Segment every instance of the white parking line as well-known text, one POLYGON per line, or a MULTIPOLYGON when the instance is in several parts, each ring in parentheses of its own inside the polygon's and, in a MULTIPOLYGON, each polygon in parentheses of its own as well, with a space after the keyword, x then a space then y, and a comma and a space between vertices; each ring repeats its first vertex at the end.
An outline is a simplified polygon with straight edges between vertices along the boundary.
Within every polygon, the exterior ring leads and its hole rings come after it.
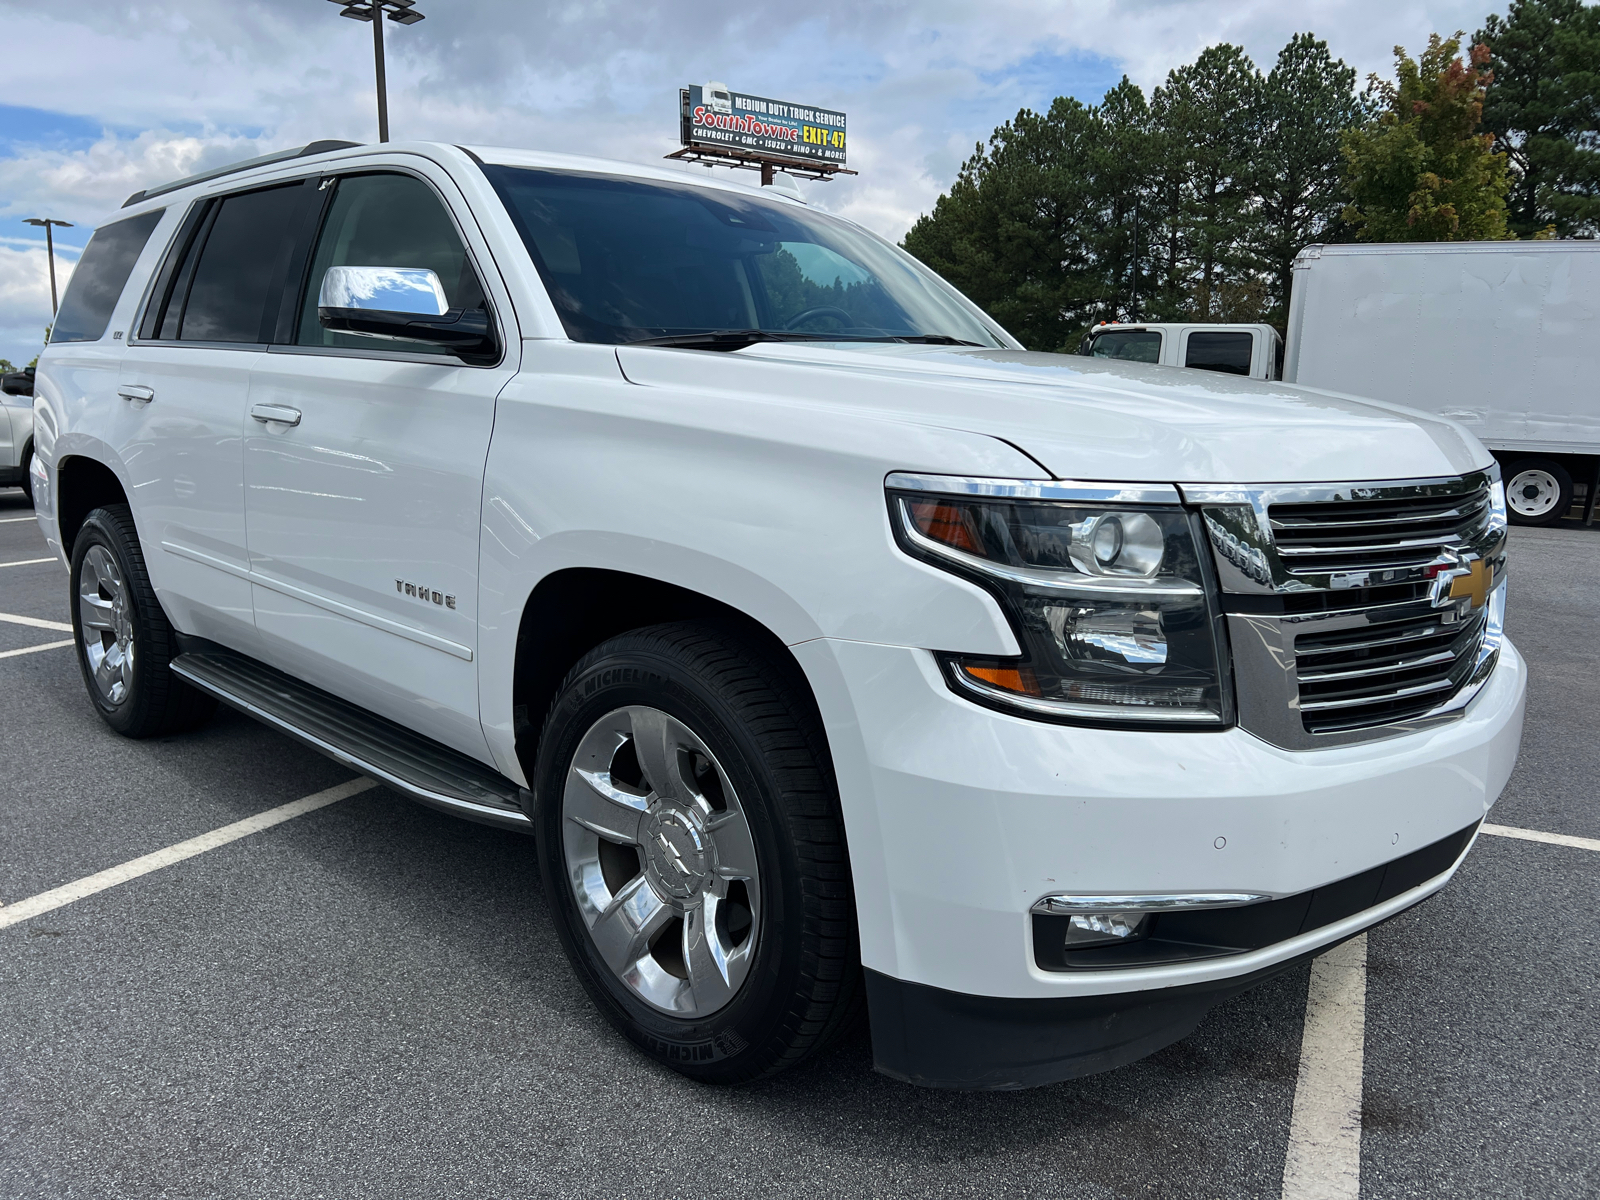
POLYGON ((1589 838, 1571 835, 1557 834, 1485 823, 1480 828, 1480 832, 1489 835, 1589 850, 1600 851, 1600 839, 1589 838))
POLYGON ((271 809, 108 869, 0 908, 0 930, 150 873, 378 786, 374 780, 359 778, 271 809))
POLYGON ((1359 1200, 1366 986, 1366 934, 1362 934, 1317 958, 1312 965, 1299 1067, 1282 1188, 1282 1200, 1359 1200))
POLYGON ((0 652, 0 659, 2 659, 65 647, 73 645, 72 639, 47 643, 0 652))
POLYGON ((0 563, 0 568, 14 566, 33 565, 58 561, 53 557, 47 557, 30 560, 22 560, 0 563))
POLYGON ((0 523, 16 523, 25 521, 36 522, 38 517, 30 515, 30 516, 7 518, 0 518, 0 523))
POLYGON ((0 613, 0 622, 16 624, 31 627, 63 632, 72 632, 73 628, 71 624, 14 614, 0 613))

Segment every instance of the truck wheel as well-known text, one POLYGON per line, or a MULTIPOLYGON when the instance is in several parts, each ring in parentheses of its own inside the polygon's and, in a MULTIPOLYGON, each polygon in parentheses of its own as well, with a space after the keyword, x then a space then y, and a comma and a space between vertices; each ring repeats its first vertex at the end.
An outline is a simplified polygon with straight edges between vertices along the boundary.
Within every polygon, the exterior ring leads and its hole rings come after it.
POLYGON ((126 737, 143 738, 176 731, 200 723, 214 712, 215 701, 173 677, 168 666, 176 651, 176 639, 150 584, 131 513, 127 505, 113 505, 93 510, 87 515, 74 543, 70 576, 73 601, 73 623, 79 663, 92 703, 109 726, 126 737))
POLYGON ((1559 462, 1544 458, 1521 458, 1512 462, 1506 470, 1508 476, 1505 488, 1510 523, 1527 526, 1541 526, 1551 524, 1565 516, 1573 502, 1573 483, 1569 473, 1559 462))
POLYGON ((840 810, 824 739, 814 715, 775 664, 716 625, 681 623, 646 628, 613 638, 587 654, 566 677, 547 718, 535 771, 535 821, 544 887, 564 947, 591 997, 615 1027, 650 1057, 705 1083, 740 1083, 771 1075, 814 1053, 847 1024, 862 1002, 853 899, 840 810))
POLYGON ((31 475, 31 465, 33 454, 31 441, 24 449, 21 460, 22 478, 21 487, 30 505, 34 503, 33 482, 31 475))

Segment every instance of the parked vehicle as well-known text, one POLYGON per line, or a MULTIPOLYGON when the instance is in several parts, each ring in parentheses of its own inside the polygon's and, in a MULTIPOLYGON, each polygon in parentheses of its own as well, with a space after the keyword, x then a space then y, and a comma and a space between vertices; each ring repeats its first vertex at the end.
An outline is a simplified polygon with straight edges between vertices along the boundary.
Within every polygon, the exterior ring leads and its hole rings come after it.
POLYGON ((1518 242, 1311 246, 1295 261, 1285 378, 1302 385, 1404 405, 1458 422, 1486 444, 1504 469, 1512 523, 1547 525, 1569 514, 1581 496, 1583 519, 1593 522, 1600 472, 1600 243, 1580 241, 1518 242))
POLYGON ((510 149, 327 143, 135 195, 87 246, 37 374, 39 524, 69 567, 76 643, 91 703, 129 737, 174 732, 222 700, 431 806, 534 835, 547 903, 575 970, 606 1017, 646 1054, 702 1081, 749 1081, 800 1061, 866 1009, 879 1070, 920 1084, 1001 1089, 1044 1083, 1128 1063, 1189 1033, 1210 1006, 1428 897, 1450 879, 1510 773, 1520 743, 1526 671, 1504 632, 1505 515, 1495 460, 1451 422, 1241 377, 1025 351, 998 324, 906 254, 855 225, 734 180, 510 149))
POLYGON ((1101 323, 1084 336, 1079 352, 1086 356, 1214 371, 1262 380, 1278 380, 1282 374, 1283 341, 1273 326, 1262 324, 1192 323, 1101 323))
POLYGON ((32 487, 30 469, 33 453, 33 414, 32 403, 34 368, 29 368, 0 375, 0 486, 21 486, 31 499, 32 487))

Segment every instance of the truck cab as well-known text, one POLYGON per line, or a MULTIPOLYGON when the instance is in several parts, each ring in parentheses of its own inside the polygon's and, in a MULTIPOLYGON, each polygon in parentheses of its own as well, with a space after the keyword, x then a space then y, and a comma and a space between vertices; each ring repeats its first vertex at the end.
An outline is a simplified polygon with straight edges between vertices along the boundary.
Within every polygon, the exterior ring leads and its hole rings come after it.
POLYGON ((1086 334, 1080 346, 1080 355, 1214 371, 1270 381, 1281 378, 1284 342, 1273 326, 1262 324, 1128 323, 1100 323, 1086 334))

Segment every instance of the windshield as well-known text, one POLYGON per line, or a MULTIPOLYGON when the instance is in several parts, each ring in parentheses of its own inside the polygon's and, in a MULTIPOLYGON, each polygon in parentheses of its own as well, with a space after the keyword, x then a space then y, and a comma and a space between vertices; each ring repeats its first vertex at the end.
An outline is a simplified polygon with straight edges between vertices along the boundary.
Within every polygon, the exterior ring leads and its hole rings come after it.
POLYGON ((928 340, 1000 347, 1005 342, 945 284, 901 251, 845 222, 799 206, 694 186, 558 171, 487 165, 486 173, 506 205, 539 271, 571 339, 616 344, 739 331, 785 340, 928 340))

